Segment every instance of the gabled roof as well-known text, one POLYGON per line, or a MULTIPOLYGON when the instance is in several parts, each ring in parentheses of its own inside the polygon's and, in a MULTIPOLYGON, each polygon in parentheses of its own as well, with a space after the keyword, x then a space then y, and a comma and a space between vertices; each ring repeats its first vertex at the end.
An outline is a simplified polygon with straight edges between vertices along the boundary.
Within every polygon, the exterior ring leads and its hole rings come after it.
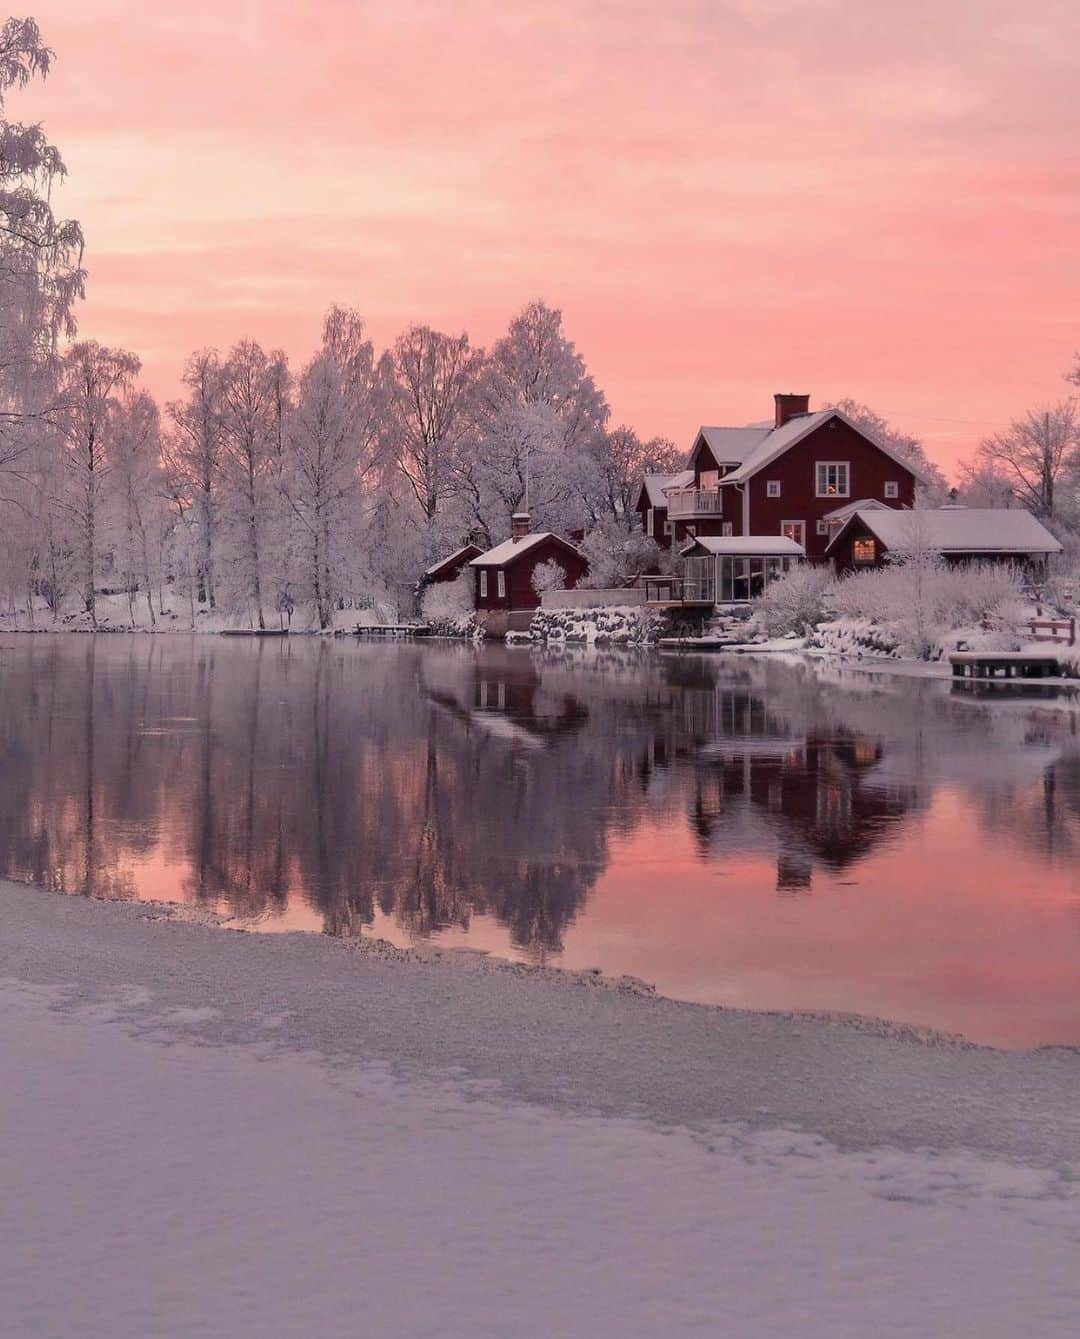
POLYGON ((858 510, 893 510, 885 503, 876 499, 862 499, 847 503, 825 514, 822 519, 829 521, 845 521, 858 510))
POLYGON ((643 477, 642 489, 647 497, 649 507, 655 508, 666 508, 668 504, 664 492, 665 488, 685 487, 693 482, 694 474, 692 470, 685 470, 679 473, 671 475, 648 474, 643 477))
POLYGON ((557 544, 584 559, 583 555, 565 539, 551 532, 539 532, 526 535, 518 539, 508 539, 474 558, 470 561, 469 566, 484 567, 501 567, 509 565, 544 541, 554 540, 557 544))
MULTIPOLYGON (((760 430, 725 430, 742 432, 757 431, 760 438, 756 446, 743 457, 739 466, 721 479, 722 484, 742 483, 760 471, 819 427, 834 418, 840 420, 915 477, 920 477, 912 465, 893 449, 875 437, 838 408, 832 408, 801 415, 795 415, 779 428, 760 430)), ((721 430, 708 429, 709 433, 721 430)))
POLYGON ((718 465, 741 465, 773 430, 766 426, 729 427, 713 426, 702 426, 697 433, 691 453, 691 461, 695 459, 702 441, 706 444, 718 465))
POLYGON ((945 507, 934 510, 860 510, 853 514, 829 544, 827 552, 831 551, 855 522, 861 522, 890 552, 899 553, 928 549, 944 554, 1046 554, 1062 552, 1062 544, 1029 512, 1022 509, 970 509, 962 507, 945 507))
POLYGON ((424 577, 433 577, 443 570, 465 560, 466 556, 470 557, 481 552, 479 546, 469 543, 447 556, 439 560, 425 570, 424 577))
POLYGON ((779 535, 743 536, 700 536, 680 550, 680 556, 684 556, 696 549, 702 549, 713 555, 805 557, 804 548, 790 537, 779 535))

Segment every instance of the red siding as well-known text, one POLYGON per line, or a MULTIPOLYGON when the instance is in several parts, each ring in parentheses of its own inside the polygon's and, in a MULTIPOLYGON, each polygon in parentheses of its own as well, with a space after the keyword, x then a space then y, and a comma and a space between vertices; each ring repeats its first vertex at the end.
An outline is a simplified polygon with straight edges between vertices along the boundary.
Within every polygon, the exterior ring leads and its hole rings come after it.
POLYGON ((816 522, 828 513, 854 500, 875 499, 897 509, 915 504, 915 479, 911 471, 900 465, 839 419, 828 421, 750 480, 750 533, 761 535, 779 534, 784 520, 805 520, 807 557, 822 560, 830 538, 816 533, 816 522), (816 497, 816 464, 837 461, 849 463, 849 491, 847 497, 816 497), (777 479, 781 485, 780 498, 767 497, 767 482, 777 479), (894 499, 885 497, 885 483, 895 480, 900 495, 894 499))
POLYGON ((520 558, 514 558, 502 568, 488 567, 474 567, 476 604, 477 610, 523 610, 539 608, 540 598, 532 587, 532 576, 537 566, 552 559, 556 560, 567 574, 566 586, 572 589, 587 571, 587 562, 575 550, 564 541, 553 536, 524 551, 520 558), (500 599, 498 592, 498 573, 501 569, 506 575, 506 595, 500 599), (486 597, 480 595, 480 575, 483 570, 488 573, 488 588, 486 597))

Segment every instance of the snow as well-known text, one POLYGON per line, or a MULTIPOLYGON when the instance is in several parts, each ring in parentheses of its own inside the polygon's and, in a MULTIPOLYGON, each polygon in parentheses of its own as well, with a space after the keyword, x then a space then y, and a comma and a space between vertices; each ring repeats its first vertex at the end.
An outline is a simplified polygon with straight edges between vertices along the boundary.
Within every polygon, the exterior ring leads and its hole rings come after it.
POLYGON ((632 983, 493 963, 475 954, 421 955, 303 935, 259 936, 225 932, 120 903, 101 903, 0 886, 0 1108, 3 1124, 0 1253, 6 1331, 100 1339, 337 1335, 559 1336, 731 1334, 746 1338, 1073 1335, 1080 1317, 1079 1220, 1074 1174, 1080 1146, 1074 1098, 1080 1059, 1075 1051, 1000 1053, 881 1024, 712 1010, 655 998, 632 983))
MULTIPOLYGON (((1030 512, 1022 509, 985 509, 947 507, 939 509, 908 511, 866 509, 857 511, 849 521, 859 520, 892 552, 924 548, 943 553, 1029 553, 1038 554, 1061 553, 1062 546, 1030 512)), ((842 530, 831 543, 830 548, 839 540, 842 530)))
POLYGON ((689 486, 694 481, 694 472, 690 470, 685 470, 676 474, 670 475, 658 475, 646 474, 643 479, 643 485, 649 506, 655 509, 666 508, 669 503, 664 491, 669 488, 679 488, 689 486))
POLYGON ((551 532, 530 533, 518 539, 508 539, 471 560, 468 566, 485 567, 501 567, 514 560, 543 541, 554 539, 570 550, 574 547, 567 542, 551 532))
POLYGON ((698 547, 716 555, 742 555, 804 557, 805 552, 802 546, 789 537, 778 535, 749 535, 745 536, 700 536, 680 551, 684 556, 698 547))

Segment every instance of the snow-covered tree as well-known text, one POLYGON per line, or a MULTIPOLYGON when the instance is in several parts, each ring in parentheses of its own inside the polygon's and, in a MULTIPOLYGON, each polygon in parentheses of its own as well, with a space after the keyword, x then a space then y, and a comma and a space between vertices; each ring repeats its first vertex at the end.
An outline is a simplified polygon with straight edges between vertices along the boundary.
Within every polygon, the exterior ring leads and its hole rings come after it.
POLYGON ((588 532, 579 547, 587 559, 589 566, 587 574, 579 584, 590 588, 601 589, 622 587, 641 574, 662 570, 670 559, 669 552, 661 549, 652 538, 645 536, 640 529, 628 531, 622 520, 609 516, 588 532))
POLYGON ((226 525, 228 576, 233 605, 254 613, 259 629, 266 629, 265 607, 274 590, 272 551, 275 527, 280 524, 278 413, 280 377, 278 357, 271 357, 254 341, 244 341, 235 347, 223 365, 221 401, 222 450, 221 459, 223 512, 226 525))
POLYGON ((0 30, 0 502, 6 498, 5 483, 26 482, 34 470, 36 449, 42 444, 41 420, 54 404, 55 355, 59 338, 75 335, 74 306, 83 293, 85 273, 82 267, 83 237, 79 223, 56 219, 50 201, 51 189, 67 172, 58 150, 48 141, 40 125, 23 125, 6 119, 6 96, 12 88, 25 87, 32 78, 49 74, 53 53, 45 46, 35 20, 9 18, 0 30))
POLYGON ((844 398, 830 407, 841 410, 872 438, 890 448, 914 470, 920 479, 917 490, 920 505, 939 506, 948 501, 949 485, 944 475, 937 465, 930 461, 919 439, 892 427, 885 418, 868 406, 850 398, 844 398))
POLYGON ((153 597, 160 561, 162 493, 160 475, 160 419, 158 409, 152 398, 143 391, 127 396, 116 408, 111 427, 109 443, 111 508, 113 515, 115 572, 128 595, 131 622, 135 623, 135 596, 141 589, 146 599, 151 626, 157 625, 153 597))
POLYGON ((198 601, 216 607, 216 562, 218 558, 220 518, 221 462, 223 439, 222 415, 223 371, 217 350, 207 349, 192 354, 184 368, 183 380, 187 393, 184 399, 170 402, 167 408, 173 428, 167 447, 171 474, 175 488, 182 489, 193 511, 191 533, 197 537, 196 575, 198 601))
POLYGON ((474 430, 476 381, 483 363, 483 353, 471 346, 467 335, 451 336, 419 324, 405 331, 395 342, 391 355, 392 390, 386 429, 386 446, 413 496, 423 522, 430 527, 454 493, 457 469, 463 447, 474 430))
POLYGON ((565 568, 555 559, 550 559, 537 565, 533 571, 531 578, 531 585, 536 594, 542 596, 545 592, 562 590, 566 589, 567 575, 565 568))
POLYGON ((597 523, 614 518, 628 530, 640 522, 635 505, 643 476, 647 474, 674 474, 684 467, 686 453, 669 440, 660 437, 644 441, 628 426, 622 425, 595 438, 587 450, 583 482, 585 504, 590 522, 597 523))
POLYGON ((85 610, 96 628, 96 581, 103 545, 102 522, 112 461, 111 448, 121 398, 140 369, 139 359, 129 352, 104 347, 92 340, 74 344, 64 355, 60 365, 57 422, 63 441, 66 476, 62 503, 69 520, 85 610))
POLYGON ((1054 518, 1065 500, 1070 511, 1075 508, 1077 480, 1080 475, 1080 417, 1075 399, 1068 399, 1030 412, 1013 422, 1008 429, 985 439, 978 447, 974 462, 976 470, 986 471, 1007 481, 1019 503, 1040 516, 1054 518))

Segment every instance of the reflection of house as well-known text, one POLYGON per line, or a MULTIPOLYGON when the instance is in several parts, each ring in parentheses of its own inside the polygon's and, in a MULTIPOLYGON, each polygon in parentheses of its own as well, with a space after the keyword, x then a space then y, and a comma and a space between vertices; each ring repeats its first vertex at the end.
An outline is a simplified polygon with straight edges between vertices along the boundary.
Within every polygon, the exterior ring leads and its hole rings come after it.
POLYGON ((506 653, 492 654, 477 662, 474 673, 462 686, 462 691, 454 695, 428 690, 433 700, 487 733, 527 748, 540 748, 560 737, 580 730, 589 720, 589 711, 573 694, 545 690, 542 676, 532 659, 506 653))
POLYGON ((533 612, 540 606, 540 595, 535 588, 534 579, 537 568, 552 561, 562 569, 564 585, 572 589, 588 570, 588 564, 581 552, 566 540, 550 532, 530 533, 528 514, 520 513, 513 516, 511 538, 470 560, 469 565, 475 575, 475 601, 478 620, 483 623, 488 636, 505 636, 507 631, 526 630, 533 612), (524 616, 515 620, 515 614, 524 616))
POLYGON ((882 565, 888 558, 923 552, 935 554, 952 563, 976 561, 1008 562, 1031 568, 1042 568, 1050 555, 1062 552, 1062 546, 1032 514, 1022 509, 971 509, 953 506, 932 510, 897 512, 860 507, 848 516, 829 544, 828 554, 840 572, 882 565))

